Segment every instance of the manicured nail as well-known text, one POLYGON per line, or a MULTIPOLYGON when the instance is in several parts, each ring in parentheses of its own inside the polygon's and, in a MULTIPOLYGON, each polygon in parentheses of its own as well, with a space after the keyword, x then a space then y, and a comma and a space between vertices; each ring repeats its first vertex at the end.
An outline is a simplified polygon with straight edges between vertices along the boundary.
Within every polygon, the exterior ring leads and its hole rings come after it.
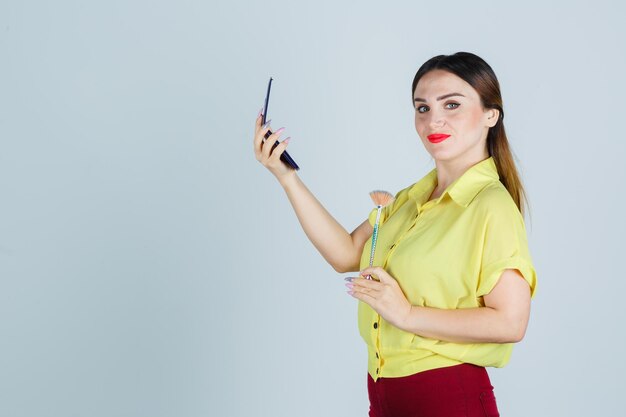
POLYGON ((257 118, 261 117, 263 109, 263 107, 261 107, 261 109, 259 111, 257 118))
POLYGON ((355 294, 354 293, 354 291, 348 291, 347 293, 351 295, 355 294))
POLYGON ((286 128, 282 127, 280 128, 276 131, 274 133, 276 134, 280 134, 281 132, 285 130, 285 129, 286 128))
POLYGON ((282 141, 283 142, 287 144, 289 143, 290 137, 287 138, 282 141))
POLYGON ((261 127, 264 129, 267 128, 270 124, 271 123, 271 119, 269 120, 267 120, 265 124, 261 127))
POLYGON ((348 277, 344 278, 345 281, 349 281, 351 282, 353 281, 355 277, 348 277))
POLYGON ((351 289, 355 286, 354 285, 353 283, 346 283, 345 286, 351 289))

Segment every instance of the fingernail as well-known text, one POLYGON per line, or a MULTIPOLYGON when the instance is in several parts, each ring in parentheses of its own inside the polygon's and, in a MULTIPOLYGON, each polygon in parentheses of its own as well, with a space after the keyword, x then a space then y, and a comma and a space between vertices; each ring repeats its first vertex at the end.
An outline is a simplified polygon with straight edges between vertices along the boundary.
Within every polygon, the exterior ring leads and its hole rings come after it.
POLYGON ((263 107, 261 107, 261 109, 259 111, 257 118, 261 116, 262 115, 263 107))
POLYGON ((354 291, 347 291, 348 294, 353 295, 354 293, 354 291))
POLYGON ((279 128, 278 130, 273 133, 278 134, 279 134, 283 131, 284 131, 285 128, 283 127, 279 128))
POLYGON ((348 277, 344 278, 345 281, 349 281, 352 282, 354 278, 355 277, 348 277))
POLYGON ((271 123, 271 119, 269 120, 267 120, 265 124, 261 127, 264 129, 267 128, 270 124, 271 123))
POLYGON ((289 137, 285 139, 282 141, 287 144, 289 143, 290 137, 289 137))
POLYGON ((345 286, 351 289, 354 287, 354 284, 350 283, 346 283, 345 286))

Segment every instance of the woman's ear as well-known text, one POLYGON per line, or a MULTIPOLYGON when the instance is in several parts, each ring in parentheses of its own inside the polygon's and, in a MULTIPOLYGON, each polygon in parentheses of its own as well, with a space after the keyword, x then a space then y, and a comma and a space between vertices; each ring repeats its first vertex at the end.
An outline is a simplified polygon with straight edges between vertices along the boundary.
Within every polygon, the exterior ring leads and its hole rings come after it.
POLYGON ((487 117, 487 124, 489 127, 493 127, 498 122, 500 115, 500 113, 498 109, 488 109, 486 113, 487 117))

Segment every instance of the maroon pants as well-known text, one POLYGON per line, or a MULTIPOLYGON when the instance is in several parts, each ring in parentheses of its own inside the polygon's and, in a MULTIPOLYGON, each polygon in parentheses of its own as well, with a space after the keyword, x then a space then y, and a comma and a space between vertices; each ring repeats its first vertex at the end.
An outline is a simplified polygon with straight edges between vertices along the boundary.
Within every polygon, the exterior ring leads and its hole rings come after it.
POLYGON ((464 363, 457 365, 429 370, 402 377, 389 378, 381 377, 375 382, 368 372, 368 392, 370 403, 369 417, 478 417, 499 417, 496 401, 487 371, 484 367, 464 363))

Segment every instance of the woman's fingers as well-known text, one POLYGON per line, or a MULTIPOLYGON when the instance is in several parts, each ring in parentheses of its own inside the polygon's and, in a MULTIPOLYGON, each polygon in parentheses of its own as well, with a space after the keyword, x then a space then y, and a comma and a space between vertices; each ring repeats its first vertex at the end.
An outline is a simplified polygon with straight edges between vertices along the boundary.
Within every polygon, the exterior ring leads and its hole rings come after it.
POLYGON ((369 280, 362 278, 358 278, 351 281, 352 286, 346 285, 356 291, 363 293, 372 295, 373 294, 377 294, 381 291, 383 286, 380 282, 369 280))
POLYGON ((262 109, 261 109, 256 119, 255 124, 255 135, 258 134, 259 130, 262 128, 263 124, 262 109))
POLYGON ((269 159, 274 144, 278 139, 282 133, 284 129, 285 128, 281 128, 274 132, 262 143, 262 151, 263 159, 265 160, 269 159))
MULTIPOLYGON (((262 155, 263 139, 265 135, 270 128, 269 123, 265 128, 261 127, 257 131, 254 138, 254 149, 256 158, 258 161, 262 161, 262 155)), ((269 120, 268 123, 270 122, 269 120)))
POLYGON ((268 160, 268 163, 270 163, 278 161, 281 155, 285 150, 288 144, 289 137, 279 143, 274 150, 273 150, 271 155, 268 160))
POLYGON ((378 301, 381 296, 381 292, 370 288, 356 285, 352 287, 348 287, 350 295, 361 300, 365 302, 374 308, 377 306, 378 301))
POLYGON ((354 286, 353 288, 352 286, 352 291, 368 295, 374 298, 378 298, 378 296, 380 293, 380 291, 371 288, 360 286, 354 286))
POLYGON ((265 136, 271 129, 270 125, 271 119, 261 126, 262 118, 257 118, 255 125, 254 150, 256 159, 264 166, 275 176, 280 180, 286 175, 290 175, 294 170, 286 164, 279 160, 281 155, 285 150, 288 144, 288 138, 279 143, 279 138, 285 128, 281 128, 271 134, 266 139, 265 136))
POLYGON ((371 295, 370 294, 366 294, 362 292, 354 292, 354 291, 350 293, 351 296, 362 301, 370 306, 375 310, 377 309, 377 299, 371 295))

